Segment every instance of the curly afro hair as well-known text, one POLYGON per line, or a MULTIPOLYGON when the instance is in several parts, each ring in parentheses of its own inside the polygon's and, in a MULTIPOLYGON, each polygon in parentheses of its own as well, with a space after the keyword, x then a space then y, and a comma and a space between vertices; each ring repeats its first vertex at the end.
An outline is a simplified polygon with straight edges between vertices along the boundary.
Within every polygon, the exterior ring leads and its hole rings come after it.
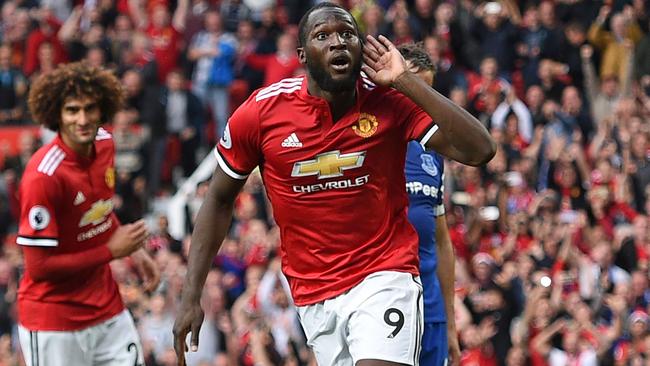
POLYGON ((424 48, 423 43, 419 42, 420 43, 410 43, 401 45, 397 47, 399 51, 406 60, 410 61, 414 66, 418 68, 418 71, 430 70, 435 73, 436 72, 436 68, 427 52, 424 48))
POLYGON ((58 131, 61 120, 61 113, 63 105, 66 99, 73 98, 88 97, 96 100, 100 108, 102 118, 101 123, 111 120, 122 105, 124 98, 123 90, 119 81, 111 71, 89 66, 82 62, 78 62, 61 65, 51 73, 41 75, 34 83, 29 93, 28 104, 33 120, 53 131, 58 131))

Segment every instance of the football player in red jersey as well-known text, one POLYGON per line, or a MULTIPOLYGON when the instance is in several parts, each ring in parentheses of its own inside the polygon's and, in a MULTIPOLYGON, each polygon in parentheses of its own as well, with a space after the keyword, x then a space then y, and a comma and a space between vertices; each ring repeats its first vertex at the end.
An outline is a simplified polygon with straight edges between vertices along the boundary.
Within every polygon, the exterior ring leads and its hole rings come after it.
POLYGON ((30 110, 35 120, 50 129, 58 132, 57 137, 34 154, 27 165, 20 186, 21 215, 17 243, 23 247, 25 270, 18 292, 19 338, 27 366, 50 365, 56 366, 73 365, 144 365, 143 351, 132 317, 125 308, 108 263, 114 259, 131 256, 144 279, 146 290, 154 290, 160 280, 156 264, 141 248, 149 233, 143 220, 121 226, 113 211, 114 175, 114 147, 111 135, 99 126, 111 119, 122 103, 122 87, 112 73, 75 62, 60 67, 51 73, 42 76, 33 84, 28 101, 30 110))
POLYGON ((362 43, 355 20, 345 9, 330 3, 320 3, 311 9, 300 21, 298 56, 307 69, 307 76, 287 79, 256 91, 233 114, 215 151, 218 163, 209 191, 198 215, 189 256, 188 271, 174 328, 178 365, 185 365, 186 337, 191 331, 190 350, 196 350, 203 313, 199 300, 211 262, 229 228, 234 201, 250 172, 259 165, 281 235, 280 253, 283 273, 287 278, 308 341, 320 366, 339 365, 376 366, 417 365, 422 333, 422 288, 418 275, 418 238, 406 215, 408 200, 405 190, 404 165, 407 144, 411 139, 465 164, 480 165, 490 160, 495 152, 495 144, 478 120, 439 94, 407 69, 405 59, 388 39, 369 37, 362 43))

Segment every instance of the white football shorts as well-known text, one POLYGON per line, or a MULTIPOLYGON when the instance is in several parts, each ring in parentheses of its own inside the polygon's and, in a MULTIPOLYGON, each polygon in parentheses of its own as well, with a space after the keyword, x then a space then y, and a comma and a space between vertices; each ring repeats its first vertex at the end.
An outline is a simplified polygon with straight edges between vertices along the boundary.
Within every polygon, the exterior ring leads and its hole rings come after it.
POLYGON ((77 331, 31 331, 19 325, 19 335, 21 348, 26 362, 26 366, 144 366, 144 360, 143 351, 134 322, 128 310, 125 310, 119 314, 99 324, 77 331))
POLYGON ((307 337, 308 345, 313 349, 319 366, 354 366, 359 360, 375 359, 416 366, 419 364, 423 326, 423 289, 419 278, 407 273, 391 271, 384 271, 371 274, 360 283, 345 293, 320 303, 298 307, 298 312, 307 337))

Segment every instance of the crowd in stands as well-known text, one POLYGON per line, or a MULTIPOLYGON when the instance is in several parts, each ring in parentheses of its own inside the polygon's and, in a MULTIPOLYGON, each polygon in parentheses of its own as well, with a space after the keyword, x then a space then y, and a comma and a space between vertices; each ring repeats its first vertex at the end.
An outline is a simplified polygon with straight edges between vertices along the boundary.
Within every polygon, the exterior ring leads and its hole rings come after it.
MULTIPOLYGON (((422 42, 437 68, 434 87, 483 122, 499 145, 495 158, 481 169, 446 161, 446 213, 457 260, 455 308, 464 365, 497 366, 650 365, 650 223, 650 2, 643 0, 508 0, 489 2, 476 0, 353 0, 337 1, 351 10, 364 34, 386 34, 394 43, 422 42)), ((125 88, 128 103, 107 125, 115 140, 117 177, 115 207, 123 223, 148 215, 156 217, 147 247, 161 268, 163 281, 155 293, 143 293, 129 260, 114 262, 113 270, 126 303, 136 319, 147 354, 147 366, 174 366, 171 329, 186 268, 189 236, 171 237, 163 210, 154 211, 155 203, 174 192, 218 140, 230 113, 255 89, 304 72, 295 53, 298 20, 315 1, 275 0, 0 0, 0 141, 7 126, 19 126, 25 130, 10 142, 0 142, 0 307, 0 365, 20 365, 14 303, 23 261, 15 239, 17 213, 16 189, 27 159, 51 134, 34 128, 25 104, 31 81, 65 62, 81 60, 115 70, 125 88)), ((269 210, 259 174, 253 174, 236 202, 234 222, 206 282, 203 299, 206 316, 201 332, 199 352, 188 356, 190 366, 314 365, 280 270, 278 251, 280 236, 269 210)), ((188 199, 187 212, 191 224, 205 193, 208 182, 202 182, 188 199)))

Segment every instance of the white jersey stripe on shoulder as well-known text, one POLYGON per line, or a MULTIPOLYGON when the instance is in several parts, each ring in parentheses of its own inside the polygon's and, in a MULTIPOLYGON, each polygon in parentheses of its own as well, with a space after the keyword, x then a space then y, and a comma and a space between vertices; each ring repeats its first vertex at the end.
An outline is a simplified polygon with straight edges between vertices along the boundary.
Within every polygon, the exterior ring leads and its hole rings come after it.
POLYGON ((437 124, 432 126, 429 130, 419 142, 424 147, 429 140, 435 133, 439 128, 437 124))
POLYGON ((44 168, 50 161, 53 155, 60 149, 58 146, 54 145, 48 151, 44 156, 37 168, 37 171, 42 172, 44 168))
POLYGON ((260 90, 260 93, 264 93, 266 92, 275 90, 282 86, 291 84, 300 83, 303 81, 303 78, 291 78, 287 79, 284 79, 275 83, 272 84, 260 90))
POLYGON ((65 157, 65 154, 62 150, 61 153, 57 155, 55 159, 45 172, 48 176, 52 176, 53 174, 65 157))
POLYGON ((40 238, 29 238, 20 236, 16 239, 16 243, 20 245, 33 246, 55 247, 58 246, 58 240, 54 239, 40 238))
POLYGON ((55 151, 43 168, 39 171, 44 174, 52 176, 49 172, 52 166, 56 164, 57 165, 57 167, 60 162, 59 160, 60 158, 65 156, 65 154, 61 149, 57 149, 59 150, 55 151))
POLYGON ((287 78, 289 79, 284 79, 261 89, 259 93, 264 93, 269 92, 275 90, 283 86, 296 84, 297 83, 302 83, 303 79, 304 78, 287 78))
POLYGON ((258 101, 274 96, 284 93, 291 93, 301 89, 303 85, 297 85, 296 87, 284 89, 280 89, 271 93, 268 93, 262 96, 258 95, 255 100, 258 101))
POLYGON ((228 165, 223 159, 216 148, 215 147, 214 152, 214 153, 217 159, 218 164, 225 173, 229 176, 234 179, 243 180, 247 179, 248 175, 243 175, 239 174, 231 169, 228 165))
POLYGON ((261 90, 260 91, 257 95, 257 97, 261 96, 262 95, 270 93, 282 88, 287 87, 293 87, 297 85, 301 85, 302 84, 302 80, 298 80, 298 81, 289 82, 283 81, 273 84, 261 90))

